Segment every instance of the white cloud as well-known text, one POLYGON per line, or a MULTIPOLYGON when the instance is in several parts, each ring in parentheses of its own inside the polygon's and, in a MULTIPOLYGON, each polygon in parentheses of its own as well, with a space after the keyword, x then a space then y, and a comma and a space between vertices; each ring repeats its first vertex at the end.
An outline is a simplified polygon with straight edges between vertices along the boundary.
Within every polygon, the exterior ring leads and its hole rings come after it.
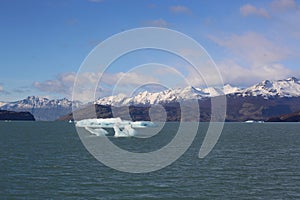
POLYGON ((271 80, 275 80, 290 77, 292 73, 290 69, 288 69, 281 64, 276 63, 274 64, 266 64, 259 67, 249 66, 251 67, 245 67, 238 64, 233 60, 228 60, 224 61, 221 61, 221 62, 217 64, 222 76, 224 83, 228 83, 238 85, 250 85, 267 79, 271 80))
POLYGON ((224 48, 231 55, 232 59, 219 60, 218 65, 225 82, 239 84, 251 84, 266 79, 278 79, 285 78, 292 75, 292 71, 284 66, 282 63, 293 56, 295 54, 286 46, 277 41, 268 39, 264 36, 254 32, 249 32, 241 35, 234 34, 226 37, 221 38, 210 36, 209 38, 217 44, 224 48))
POLYGON ((254 6, 250 4, 247 4, 243 6, 240 9, 240 13, 244 16, 256 15, 257 16, 268 18, 270 17, 268 13, 265 9, 261 8, 257 8, 254 6))
POLYGON ((299 57, 300 53, 299 49, 300 31, 300 25, 299 27, 300 21, 300 8, 296 1, 292 0, 274 0, 270 5, 270 9, 272 10, 272 14, 276 17, 273 18, 277 20, 273 22, 273 24, 272 29, 276 29, 276 33, 281 36, 284 37, 287 42, 291 46, 293 46, 293 51, 298 53, 297 57, 299 57))
POLYGON ((155 20, 146 21, 144 24, 147 26, 160 27, 168 27, 169 25, 169 23, 163 19, 157 19, 155 20))
POLYGON ((155 78, 140 73, 130 72, 127 73, 121 72, 113 74, 106 73, 102 75, 98 73, 88 72, 82 73, 79 75, 73 72, 60 74, 53 80, 48 80, 41 82, 37 81, 33 83, 33 87, 43 92, 53 93, 58 94, 62 94, 69 98, 72 96, 75 79, 77 83, 77 91, 81 93, 83 101, 88 100, 83 97, 90 97, 94 95, 96 86, 98 86, 98 82, 100 81, 100 89, 99 86, 95 94, 101 96, 105 96, 111 93, 111 89, 113 89, 118 82, 119 91, 120 90, 132 87, 136 87, 138 85, 142 85, 148 82, 155 82, 156 80, 155 78), (103 90, 102 86, 107 88, 103 90))
POLYGON ((259 66, 272 63, 278 62, 283 60, 287 58, 293 54, 290 49, 282 44, 277 44, 264 36, 254 32, 248 32, 242 35, 238 35, 234 34, 222 39, 214 36, 209 36, 210 39, 219 45, 226 48, 232 52, 236 55, 241 59, 255 66, 259 66))
POLYGON ((57 76, 54 80, 47 80, 43 82, 35 82, 34 81, 33 86, 41 91, 46 92, 63 94, 69 97, 70 97, 76 74, 74 73, 64 73, 66 74, 61 74, 57 76))
POLYGON ((270 4, 271 7, 274 11, 278 11, 282 12, 283 11, 287 11, 293 9, 297 9, 298 7, 297 2, 294 0, 274 0, 273 2, 272 0, 271 6, 270 4))
POLYGON ((180 5, 175 5, 177 6, 172 6, 169 8, 171 12, 180 14, 181 13, 186 14, 190 14, 192 13, 190 9, 188 7, 180 5))

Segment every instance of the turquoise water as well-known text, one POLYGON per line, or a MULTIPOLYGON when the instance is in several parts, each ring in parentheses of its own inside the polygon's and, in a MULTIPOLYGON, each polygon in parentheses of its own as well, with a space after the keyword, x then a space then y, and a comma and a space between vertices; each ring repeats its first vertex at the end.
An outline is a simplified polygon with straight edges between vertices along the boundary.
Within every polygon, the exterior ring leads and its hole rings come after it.
MULTIPOLYGON (((7 199, 157 199, 300 199, 300 124, 295 123, 281 124, 257 124, 227 123, 217 144, 211 153, 202 160, 197 157, 207 124, 200 124, 199 134, 187 152, 173 164, 161 170, 144 174, 131 174, 117 171, 106 167, 89 154, 82 144, 78 136, 73 124, 61 122, 0 122, 0 199, 7 199)), ((111 138, 112 142, 130 150, 145 152, 159 148, 170 140, 176 128, 177 123, 170 123, 162 130, 166 134, 161 134, 149 139, 133 138, 111 138)))

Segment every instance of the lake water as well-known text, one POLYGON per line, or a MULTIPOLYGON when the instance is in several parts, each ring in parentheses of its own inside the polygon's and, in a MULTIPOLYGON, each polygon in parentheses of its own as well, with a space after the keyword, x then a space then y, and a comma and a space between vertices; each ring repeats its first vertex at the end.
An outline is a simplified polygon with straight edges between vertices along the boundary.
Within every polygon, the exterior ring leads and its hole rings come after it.
MULTIPOLYGON (((226 123, 222 134, 217 144, 207 157, 198 159, 199 148, 208 124, 201 124, 197 137, 186 153, 170 166, 158 171, 142 174, 134 174, 117 171, 106 166, 99 162, 84 148, 73 124, 62 122, 0 122, 0 199, 300 199, 300 123, 282 123, 278 124, 268 123, 260 124, 226 123)), ((123 148, 128 150, 145 152, 154 150, 172 139, 172 133, 176 132, 177 123, 168 123, 161 134, 148 139, 134 138, 111 138, 111 141, 123 148)))

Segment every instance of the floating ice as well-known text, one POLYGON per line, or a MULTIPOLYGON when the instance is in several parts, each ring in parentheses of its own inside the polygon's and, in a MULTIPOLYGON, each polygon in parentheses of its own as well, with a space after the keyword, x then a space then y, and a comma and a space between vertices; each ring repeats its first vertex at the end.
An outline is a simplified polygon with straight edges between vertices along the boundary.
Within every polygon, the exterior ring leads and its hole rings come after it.
POLYGON ((132 125, 125 125, 122 131, 121 129, 120 129, 116 123, 113 128, 115 132, 114 138, 115 137, 132 137, 136 135, 136 130, 132 128, 132 125))
POLYGON ((137 121, 135 122, 127 120, 121 120, 121 118, 108 118, 104 119, 86 119, 78 121, 75 123, 77 127, 82 127, 84 128, 92 134, 95 135, 100 136, 104 136, 108 134, 108 132, 103 128, 113 128, 115 133, 114 134, 115 137, 131 137, 135 136, 138 132, 134 129, 137 128, 141 128, 154 127, 155 125, 153 122, 149 121, 137 121))
POLYGON ((96 135, 97 136, 104 136, 108 134, 108 133, 105 129, 101 128, 91 128, 87 126, 85 127, 84 128, 92 134, 96 135))

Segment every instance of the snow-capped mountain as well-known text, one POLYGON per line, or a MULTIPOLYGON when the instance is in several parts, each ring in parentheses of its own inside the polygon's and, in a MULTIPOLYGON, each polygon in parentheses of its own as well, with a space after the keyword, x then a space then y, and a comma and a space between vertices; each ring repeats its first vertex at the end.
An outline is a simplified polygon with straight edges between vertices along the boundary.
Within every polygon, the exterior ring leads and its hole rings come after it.
POLYGON ((274 81, 266 80, 259 83, 255 85, 245 89, 239 92, 238 95, 244 96, 261 96, 267 99, 267 98, 272 97, 299 97, 300 95, 300 80, 294 77, 292 77, 287 79, 274 81))
POLYGON ((122 106, 126 105, 149 104, 157 104, 162 103, 179 102, 184 100, 193 99, 200 99, 206 97, 207 97, 208 94, 201 90, 190 86, 187 87, 182 89, 167 90, 160 92, 153 93, 151 92, 146 91, 138 93, 136 96, 130 97, 127 96, 123 94, 119 94, 115 96, 111 96, 102 98, 96 101, 95 104, 104 105, 122 106))
POLYGON ((210 87, 202 89, 198 89, 201 90, 207 94, 206 98, 207 97, 216 97, 216 96, 231 94, 236 93, 242 91, 242 89, 238 87, 234 87, 229 84, 228 84, 224 85, 224 86, 220 88, 214 87, 210 87))
MULTIPOLYGON (((223 95, 228 95, 230 101, 237 101, 231 105, 235 105, 238 103, 244 102, 245 99, 239 99, 246 97, 262 97, 271 101, 275 99, 286 97, 287 101, 291 100, 290 104, 297 104, 297 99, 289 98, 288 97, 300 97, 300 80, 293 77, 287 79, 274 81, 266 80, 247 88, 243 89, 236 87, 234 87, 228 84, 222 87, 197 88, 190 86, 184 88, 172 89, 159 92, 151 92, 147 91, 141 92, 134 96, 130 97, 123 94, 101 98, 94 102, 94 104, 101 105, 121 106, 138 105, 165 104, 190 100, 192 99, 196 99, 205 101, 212 97, 223 95)), ((36 120, 55 120, 62 116, 72 112, 72 104, 75 104, 77 108, 81 108, 82 104, 78 102, 73 102, 65 98, 61 99, 52 100, 45 98, 33 96, 29 96, 28 98, 18 101, 5 103, 6 102, 0 102, 0 110, 23 111, 27 111, 33 114, 36 120)), ((259 99, 257 104, 261 103, 261 99, 259 99)), ((270 113, 274 113, 275 111, 270 111, 270 113)), ((269 108, 265 105, 266 109, 269 108)), ((290 109, 294 109, 294 107, 290 109)))
POLYGON ((0 107, 4 106, 4 105, 8 103, 4 102, 0 102, 0 107))
POLYGON ((236 87, 232 87, 232 86, 228 84, 221 88, 211 87, 203 89, 190 86, 181 89, 181 88, 153 93, 146 91, 138 93, 137 96, 129 97, 124 94, 119 94, 115 96, 111 96, 102 98, 96 101, 95 104, 102 105, 124 106, 133 105, 139 105, 160 104, 164 103, 179 102, 194 99, 201 99, 224 95, 240 91, 241 89, 236 87))
MULTIPOLYGON (((31 112, 34 116, 36 120, 54 120, 66 114, 71 112, 72 108, 72 101, 69 100, 65 98, 61 99, 55 99, 51 100, 47 98, 40 97, 34 96, 30 96, 25 99, 13 102, 3 103, 0 107, 1 110, 22 111, 26 111, 31 112)), ((80 103, 76 102, 76 106, 80 106, 80 103)))
POLYGON ((223 93, 227 95, 227 94, 231 94, 241 92, 242 90, 242 88, 236 87, 231 86, 230 84, 225 84, 227 85, 224 85, 223 89, 223 93))
POLYGON ((193 99, 202 99, 224 95, 233 95, 245 97, 250 96, 261 96, 265 98, 274 97, 296 97, 300 96, 300 81, 296 78, 292 77, 287 79, 274 81, 265 80, 260 83, 244 89, 238 87, 234 87, 228 84, 220 88, 215 87, 203 88, 195 88, 191 86, 181 89, 165 90, 165 91, 153 93, 146 91, 138 93, 136 96, 130 97, 123 94, 119 94, 115 96, 111 96, 102 98, 96 101, 95 104, 102 105, 124 106, 133 105, 140 105, 157 104, 183 101, 193 99))
POLYGON ((1 107, 1 109, 5 109, 10 110, 15 109, 42 108, 46 108, 61 107, 68 108, 72 106, 72 102, 65 98, 61 99, 50 100, 50 99, 42 97, 32 96, 30 96, 25 99, 13 102, 5 103, 1 107))

